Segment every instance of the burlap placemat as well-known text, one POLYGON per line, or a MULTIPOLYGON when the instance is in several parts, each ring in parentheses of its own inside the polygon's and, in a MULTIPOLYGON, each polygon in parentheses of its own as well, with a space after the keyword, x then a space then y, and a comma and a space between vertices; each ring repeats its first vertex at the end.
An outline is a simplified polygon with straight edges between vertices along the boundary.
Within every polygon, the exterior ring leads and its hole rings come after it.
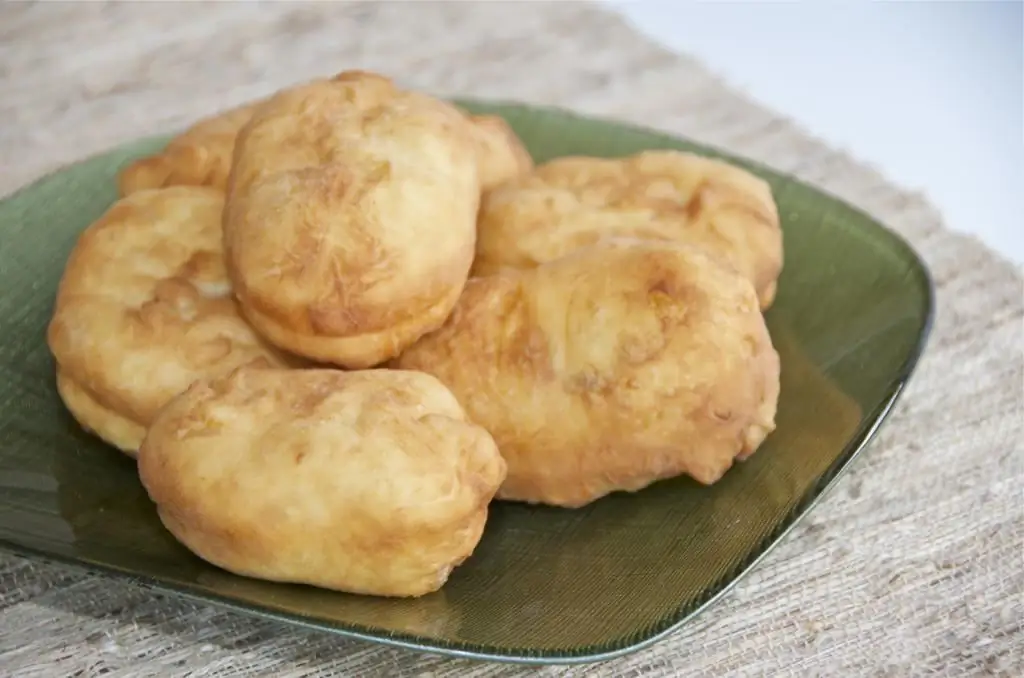
POLYGON ((179 127, 197 116, 261 95, 290 82, 350 67, 376 68, 410 84, 439 92, 555 104, 669 130, 742 153, 828 189, 874 214, 907 237, 930 264, 938 290, 937 319, 927 355, 896 413, 844 481, 791 536, 725 599, 693 623, 648 650, 600 665, 532 670, 393 650, 289 628, 155 595, 134 585, 22 558, 0 556, 0 674, 7 676, 142 676, 513 675, 818 675, 827 676, 1024 675, 1024 461, 1022 457, 1022 273, 972 239, 949 233, 924 198, 901 189, 728 88, 694 61, 654 46, 612 14, 580 3, 248 4, 5 4, 0 7, 0 192, 6 193, 44 171, 131 138, 179 127))

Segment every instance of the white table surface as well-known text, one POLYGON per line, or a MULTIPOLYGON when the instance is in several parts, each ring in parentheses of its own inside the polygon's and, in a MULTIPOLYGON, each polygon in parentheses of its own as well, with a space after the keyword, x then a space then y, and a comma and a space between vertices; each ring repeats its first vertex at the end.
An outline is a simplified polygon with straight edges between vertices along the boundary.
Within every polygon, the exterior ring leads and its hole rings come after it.
POLYGON ((798 121, 810 132, 882 171, 891 181, 926 193, 943 214, 949 228, 973 234, 1018 265, 1024 264, 1024 4, 1020 0, 943 2, 694 2, 690 0, 605 0, 642 31, 670 48, 693 54, 730 83, 770 107, 798 121))

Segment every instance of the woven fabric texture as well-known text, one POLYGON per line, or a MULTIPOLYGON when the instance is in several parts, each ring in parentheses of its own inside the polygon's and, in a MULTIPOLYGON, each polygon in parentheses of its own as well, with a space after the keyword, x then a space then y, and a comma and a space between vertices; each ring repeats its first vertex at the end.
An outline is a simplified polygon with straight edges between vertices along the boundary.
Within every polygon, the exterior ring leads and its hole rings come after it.
POLYGON ((660 128, 747 155, 824 188, 871 213, 906 237, 928 262, 937 288, 937 316, 928 350, 910 387, 888 423, 840 484, 796 530, 724 599, 692 623, 647 650, 598 665, 533 669, 424 655, 306 632, 151 593, 133 584, 29 559, 0 555, 0 676, 278 676, 671 676, 811 676, 1024 675, 1024 359, 1021 354, 1024 299, 1021 271, 972 239, 948 231, 925 198, 890 184, 883 177, 731 90, 699 64, 650 43, 616 16, 584 3, 343 3, 339 4, 7 3, 0 10, 0 192, 6 194, 40 174, 134 137, 173 130, 202 115, 260 96, 294 81, 353 67, 378 69, 409 85, 447 94, 552 104, 660 128))

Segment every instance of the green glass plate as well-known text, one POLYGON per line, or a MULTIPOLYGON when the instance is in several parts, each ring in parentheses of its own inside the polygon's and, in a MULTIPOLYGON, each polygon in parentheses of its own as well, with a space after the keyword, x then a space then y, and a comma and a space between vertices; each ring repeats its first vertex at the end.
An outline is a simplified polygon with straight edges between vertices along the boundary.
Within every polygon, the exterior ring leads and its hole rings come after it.
POLYGON ((692 150, 733 160, 766 178, 774 189, 784 228, 786 263, 776 303, 766 316, 783 365, 778 427, 760 451, 710 488, 685 479, 667 480, 634 495, 610 496, 576 512, 496 502, 479 548, 440 592, 415 600, 385 600, 244 579, 208 566, 181 547, 163 529, 136 476, 133 462, 82 432, 66 412, 54 389, 54 366, 43 339, 62 266, 80 231, 112 204, 116 171, 128 161, 158 148, 166 139, 139 141, 68 167, 31 185, 0 203, 0 326, 0 543, 12 550, 130 576, 153 587, 247 612, 390 645, 498 660, 545 663, 594 661, 641 648, 681 625, 727 590, 804 516, 875 433, 913 370, 930 327, 933 301, 929 274, 907 244, 867 215, 811 187, 751 163, 665 134, 550 109, 463 101, 469 110, 501 114, 511 123, 539 162, 564 154, 616 156, 654 147, 692 150))

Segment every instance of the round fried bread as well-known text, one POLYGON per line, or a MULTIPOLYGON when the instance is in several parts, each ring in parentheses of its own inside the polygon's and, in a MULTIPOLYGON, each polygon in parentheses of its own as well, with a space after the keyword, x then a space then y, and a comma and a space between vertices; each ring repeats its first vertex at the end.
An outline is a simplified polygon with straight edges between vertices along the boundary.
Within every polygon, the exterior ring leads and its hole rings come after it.
POLYGON ((505 475, 505 464, 488 432, 469 422, 454 396, 434 378, 422 373, 391 370, 255 370, 243 368, 227 376, 199 382, 164 408, 150 428, 139 453, 139 475, 165 526, 179 541, 204 560, 236 574, 280 582, 302 583, 346 592, 384 596, 420 596, 440 589, 453 569, 471 555, 483 532, 490 501, 505 475))
POLYGON ((395 363, 397 367, 432 373, 456 395, 471 419, 491 432, 509 468, 498 497, 576 508, 616 490, 635 491, 659 479, 686 474, 707 485, 718 480, 737 458, 749 457, 773 429, 779 389, 779 362, 750 281, 701 248, 676 242, 626 240, 603 241, 536 268, 471 279, 447 324, 410 347, 395 363))
POLYGON ((480 192, 473 137, 466 117, 451 105, 425 95, 399 90, 388 79, 371 73, 345 72, 331 79, 282 91, 261 106, 239 136, 227 193, 224 223, 228 267, 240 305, 253 326, 271 342, 296 354, 348 368, 366 368, 385 361, 444 321, 462 290, 472 263, 480 192))
POLYGON ((198 378, 220 373, 257 360, 270 365, 284 364, 281 357, 259 339, 243 319, 232 296, 223 261, 221 218, 224 197, 218 190, 200 187, 176 187, 135 192, 119 201, 82 233, 66 264, 46 337, 57 363, 57 390, 71 413, 87 429, 126 453, 134 454, 149 423, 162 406, 198 378))
POLYGON ((481 203, 474 275, 487 275, 504 268, 528 268, 552 260, 606 237, 621 236, 695 243, 722 257, 754 283, 762 309, 772 304, 783 263, 783 243, 778 213, 769 185, 751 173, 722 161, 677 151, 648 151, 620 159, 563 157, 538 166, 534 171, 487 193, 481 203))

